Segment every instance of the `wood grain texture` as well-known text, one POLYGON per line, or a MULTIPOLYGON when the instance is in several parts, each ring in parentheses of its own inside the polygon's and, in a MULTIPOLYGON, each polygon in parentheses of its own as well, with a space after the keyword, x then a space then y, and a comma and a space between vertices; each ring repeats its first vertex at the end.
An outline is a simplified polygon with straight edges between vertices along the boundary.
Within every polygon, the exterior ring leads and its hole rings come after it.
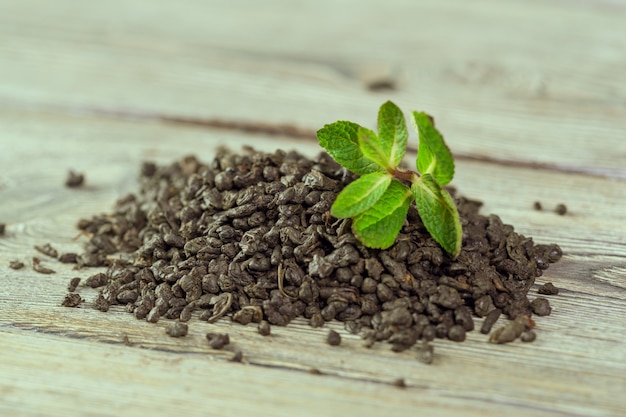
POLYGON ((613 1, 512 1, 478 0, 470 5, 460 1, 312 2, 230 2, 115 0, 104 3, 77 1, 0 0, 0 221, 8 224, 0 245, 0 415, 244 415, 405 415, 618 416, 626 413, 626 353, 624 316, 626 312, 626 118, 625 7, 613 1), (69 279, 96 271, 76 271, 53 260, 45 261, 57 274, 37 275, 29 267, 35 244, 51 242, 61 250, 78 249, 74 225, 79 218, 109 210, 116 199, 134 190, 140 162, 148 158, 164 164, 191 152, 209 160, 220 143, 236 148, 248 143, 265 150, 296 148, 310 155, 318 151, 313 131, 337 119, 350 119, 373 127, 378 106, 387 99, 432 113, 458 159, 454 185, 465 195, 485 201, 483 213, 493 212, 539 243, 559 242, 566 255, 538 281, 552 281, 562 292, 551 299, 553 315, 537 319, 538 340, 531 344, 491 345, 476 331, 463 344, 436 340, 433 366, 418 363, 415 349, 395 355, 384 344, 368 349, 334 323, 329 326, 341 332, 345 341, 337 348, 324 344, 327 329, 311 329, 303 320, 273 331, 273 337, 263 339, 253 326, 232 325, 227 319, 212 325, 192 319, 189 337, 174 340, 164 334, 165 320, 155 325, 137 320, 117 307, 103 314, 90 307, 96 291, 80 287, 86 303, 76 310, 60 307, 69 279), (210 351, 203 336, 209 330, 229 331, 234 344, 230 351, 210 351), (62 187, 68 168, 86 172, 87 186, 76 191, 62 187), (393 90, 369 91, 369 82, 393 83, 393 90), (227 362, 235 349, 244 351, 244 365, 227 362), (10 259, 24 260, 28 267, 17 272, 7 267, 10 259), (568 205, 568 214, 560 217, 551 211, 560 202, 568 205), (401 390, 391 383, 403 377, 408 386, 401 390), (533 201, 542 201, 544 211, 532 210, 533 201))
POLYGON ((541 162, 625 179, 623 137, 626 103, 625 9, 592 3, 572 5, 562 1, 542 2, 479 0, 469 6, 457 1, 340 2, 329 0, 301 2, 274 0, 270 6, 242 0, 221 3, 192 1, 186 2, 113 0, 104 4, 67 0, 50 3, 43 0, 0 1, 0 104, 59 108, 68 111, 87 111, 155 117, 170 116, 295 124, 312 130, 340 118, 366 123, 374 120, 377 107, 389 97, 402 107, 432 112, 458 155, 488 156, 507 161, 541 162), (397 86, 397 90, 371 93, 365 88, 371 80, 389 80, 397 86))
MULTIPOLYGON (((78 250, 74 225, 79 217, 108 210, 116 198, 134 189, 134 177, 142 159, 149 158, 166 163, 192 150, 209 159, 217 144, 226 142, 234 147, 252 142, 260 149, 288 148, 294 144, 287 138, 267 138, 146 123, 12 111, 0 116, 4 142, 13 144, 11 155, 3 155, 0 161, 5 168, 0 216, 10 223, 0 245, 3 284, 0 291, 0 319, 4 350, 0 372, 11 376, 3 389, 18 391, 22 399, 1 402, 8 411, 22 409, 36 416, 37 410, 24 394, 29 385, 20 378, 20 372, 34 373, 39 367, 45 368, 44 377, 31 376, 43 401, 57 400, 81 407, 88 402, 111 402, 112 408, 102 407, 100 415, 114 415, 120 403, 130 402, 129 416, 139 414, 141 406, 159 410, 159 392, 177 381, 195 388, 170 392, 181 400, 179 406, 191 415, 201 415, 197 402, 203 373, 227 372, 221 384, 234 390, 245 386, 285 412, 295 406, 313 412, 311 395, 327 402, 317 406, 331 413, 341 413, 353 405, 366 416, 396 408, 402 415, 419 406, 435 415, 454 415, 464 408, 472 415, 497 410, 519 415, 610 415, 624 408, 623 392, 626 358, 622 340, 626 293, 623 283, 623 248, 626 223, 617 205, 626 190, 624 183, 606 179, 460 162, 458 188, 469 196, 479 189, 487 209, 502 213, 505 220, 529 230, 539 242, 560 241, 567 257, 549 269, 540 282, 550 280, 563 289, 560 295, 552 298, 554 313, 550 318, 537 318, 539 338, 534 344, 492 345, 476 331, 463 344, 436 341, 436 362, 430 367, 417 362, 415 350, 396 355, 383 345, 366 350, 357 336, 350 336, 337 325, 332 325, 345 336, 341 348, 332 348, 323 343, 327 329, 311 329, 301 320, 285 328, 273 328, 274 337, 262 338, 253 326, 231 325, 227 319, 214 325, 192 320, 190 336, 176 340, 164 335, 165 320, 155 325, 138 321, 117 307, 105 314, 90 308, 97 291, 82 287, 78 290, 87 301, 79 310, 59 307, 70 277, 87 276, 95 271, 76 271, 53 260, 44 261, 58 273, 51 275, 36 274, 29 269, 13 271, 6 266, 11 259, 20 259, 29 265, 34 245, 52 241, 59 250, 78 250), (570 217, 534 211, 531 203, 537 195, 529 184, 548 183, 547 189, 553 188, 560 175, 567 178, 562 191, 573 213, 570 217), (236 348, 243 350, 248 366, 225 363, 233 353, 210 351, 202 335, 215 330, 229 332, 236 348), (596 199, 603 202, 603 222, 587 224, 587 208, 572 197, 581 186, 597 189, 596 199), (87 188, 72 191, 61 186, 68 168, 83 169, 87 174, 87 188), (505 184, 526 191, 513 198, 488 185, 494 176, 506 178, 505 184), (50 393, 43 388, 68 360, 73 371, 50 393), (149 367, 149 373, 141 378, 155 385, 152 391, 125 377, 128 372, 140 374, 149 367), (68 386, 84 386, 90 393, 76 401, 68 386), (389 385, 397 378, 404 378, 410 388, 402 391, 389 385), (279 393, 294 402, 284 406, 274 397, 279 393), (266 371, 267 384, 254 382, 250 369, 261 379, 266 371), (326 374, 318 378, 306 373, 312 367, 326 374), (103 147, 97 145, 104 136, 113 138, 103 147), (39 158, 33 166, 21 162, 33 157, 39 158), (297 393, 314 382, 310 394, 297 393), (384 401, 368 394, 379 389, 384 401), (196 369, 186 381, 187 366, 196 369), (136 359, 147 365, 133 369, 136 359), (178 361, 194 363, 179 368, 178 361)), ((205 399, 205 407, 228 407, 231 401, 249 412, 255 412, 260 396, 243 406, 234 393, 221 392, 205 399)), ((298 146, 306 153, 317 152, 316 145, 298 146)), ((51 407, 58 416, 68 411, 63 405, 51 407)))

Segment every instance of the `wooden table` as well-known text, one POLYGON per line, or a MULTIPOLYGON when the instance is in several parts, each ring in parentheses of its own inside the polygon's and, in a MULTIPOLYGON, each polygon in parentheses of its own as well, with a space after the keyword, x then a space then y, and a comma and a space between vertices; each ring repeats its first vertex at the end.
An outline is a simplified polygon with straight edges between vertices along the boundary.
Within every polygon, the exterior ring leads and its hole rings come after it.
POLYGON ((626 416, 626 209, 626 5, 616 1, 343 1, 179 1, 113 0, 102 2, 59 0, 0 0, 0 221, 8 224, 0 245, 0 416, 130 416, 153 415, 389 416, 412 415, 437 416, 626 416), (312 155, 318 151, 313 131, 326 123, 346 118, 374 128, 377 107, 389 98, 405 109, 425 110, 434 115, 458 161, 454 184, 462 194, 485 201, 483 212, 496 214, 539 243, 559 242, 565 254, 538 282, 552 281, 562 291, 551 299, 553 315, 537 319, 538 340, 530 344, 490 345, 479 332, 472 332, 465 343, 436 340, 434 364, 421 364, 414 349, 396 355, 383 344, 366 350, 358 336, 348 335, 338 323, 328 326, 341 332, 345 341, 337 348, 323 343, 328 328, 314 330, 301 320, 263 339, 253 326, 192 321, 188 337, 174 340, 164 334, 165 321, 149 325, 116 308, 105 314, 89 307, 96 291, 79 290, 88 303, 77 309, 59 307, 70 277, 92 273, 47 260, 57 274, 39 275, 29 267, 35 244, 51 242, 64 251, 81 248, 74 226, 79 218, 109 210, 116 199, 135 189, 139 163, 147 158, 164 164, 191 152, 209 160, 217 145, 295 148, 312 155), (243 363, 229 363, 232 351, 210 351, 203 336, 208 330, 227 331, 244 356, 243 363), (62 186, 69 168, 86 172, 87 186, 75 191, 62 186), (559 202, 569 207, 565 217, 552 212, 559 202), (28 264, 24 270, 8 269, 15 258, 28 264), (392 385, 398 377, 406 380, 406 389, 392 385), (545 210, 534 211, 533 202, 540 201, 545 210))

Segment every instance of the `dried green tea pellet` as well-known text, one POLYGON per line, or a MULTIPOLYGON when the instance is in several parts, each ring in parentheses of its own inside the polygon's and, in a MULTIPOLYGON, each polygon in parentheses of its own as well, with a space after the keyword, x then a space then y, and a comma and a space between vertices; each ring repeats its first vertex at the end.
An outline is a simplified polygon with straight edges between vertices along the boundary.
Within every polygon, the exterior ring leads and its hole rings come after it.
POLYGON ((559 293, 559 289, 556 287, 550 282, 548 282, 539 287, 538 292, 539 294, 548 295, 556 295, 559 293))
POLYGON ((501 310, 499 309, 495 309, 488 313, 481 327, 481 333, 486 334, 490 333, 491 330, 493 326, 497 321, 499 318, 501 314, 501 310))
POLYGON ((423 329, 422 334, 422 339, 426 341, 431 341, 435 339, 436 335, 436 330, 435 326, 429 325, 423 329))
POLYGON ((34 248, 41 253, 53 258, 57 258, 58 254, 58 251, 48 243, 47 243, 43 245, 35 245, 34 248))
POLYGON ((105 312, 109 310, 110 304, 102 294, 99 294, 94 301, 93 305, 95 309, 99 310, 100 311, 105 312))
POLYGON ((78 255, 75 253, 65 253, 60 255, 58 259, 62 263, 77 263, 78 259, 78 255))
POLYGON ((514 320, 503 326, 499 328, 490 335, 489 341, 490 343, 501 344, 512 342, 520 336, 524 330, 525 326, 522 322, 517 320, 514 320))
POLYGON ((447 335, 449 339, 453 341, 460 342, 464 341, 466 337, 466 331, 464 327, 460 325, 454 325, 450 327, 450 328, 447 335))
POLYGON ((434 356, 434 349, 433 345, 426 343, 422 344, 422 345, 418 351, 418 354, 417 359, 421 362, 428 365, 432 364, 434 356))
POLYGON ((341 335, 337 332, 336 331, 331 329, 328 334, 327 337, 327 343, 332 346, 336 346, 340 345, 341 341, 341 335))
POLYGON ((89 277, 85 282, 85 286, 87 286, 93 288, 97 288, 103 286, 107 283, 108 279, 107 275, 106 274, 101 272, 102 273, 97 273, 89 277))
POLYGON ((533 342, 536 338, 536 334, 534 331, 530 330, 522 333, 522 334, 520 337, 521 341, 526 342, 533 342))
POLYGON ((392 382, 392 386, 393 385, 399 388, 406 388, 406 383, 404 379, 405 378, 398 378, 392 382))
POLYGON ((67 178, 65 182, 65 186, 69 188, 76 188, 82 186, 84 182, 84 175, 81 173, 79 173, 69 170, 67 178))
POLYGON ((320 327, 324 325, 325 321, 321 314, 319 313, 315 313, 310 319, 310 325, 315 328, 320 327))
POLYGON ((55 271, 42 265, 40 259, 36 257, 33 257, 32 262, 32 267, 34 271, 43 274, 51 274, 55 273, 55 271))
POLYGON ((265 320, 262 320, 258 325, 258 332, 263 336, 269 336, 271 331, 271 328, 269 322, 265 320))
POLYGON ((538 297, 530 303, 531 308, 534 314, 541 316, 546 316, 550 314, 552 310, 550 306, 549 302, 546 298, 542 297, 538 297))
POLYGON ((228 334, 212 333, 207 333, 206 338, 210 346, 214 349, 221 349, 230 343, 230 339, 228 334))
POLYGON ((17 270, 21 269, 25 266, 24 263, 18 260, 13 260, 9 262, 9 267, 15 270, 17 270))
POLYGON ((182 337, 187 335, 188 333, 188 328, 187 324, 179 322, 174 322, 169 324, 166 328, 166 332, 169 336, 174 337, 182 337))
POLYGON ((241 350, 237 350, 229 360, 231 362, 242 362, 243 358, 243 353, 241 350))
POLYGON ((73 277, 68 285, 68 291, 70 292, 74 292, 78 286, 81 280, 81 278, 79 277, 75 277, 74 279, 73 277))
POLYGON ((67 307, 75 307, 77 306, 83 301, 80 295, 75 293, 68 293, 65 297, 62 303, 62 306, 67 307))
POLYGON ((148 313, 145 318, 147 322, 152 323, 157 323, 159 320, 161 316, 158 306, 154 306, 148 313))

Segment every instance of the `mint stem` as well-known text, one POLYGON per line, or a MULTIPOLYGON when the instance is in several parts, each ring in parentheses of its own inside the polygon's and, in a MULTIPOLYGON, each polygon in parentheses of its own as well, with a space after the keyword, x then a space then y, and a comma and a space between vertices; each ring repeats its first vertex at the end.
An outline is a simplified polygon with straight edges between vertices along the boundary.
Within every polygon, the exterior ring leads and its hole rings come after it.
POLYGON ((406 171, 395 169, 393 169, 389 171, 394 177, 400 180, 404 180, 411 181, 414 177, 418 177, 421 175, 420 174, 414 171, 410 171, 410 170, 406 171))

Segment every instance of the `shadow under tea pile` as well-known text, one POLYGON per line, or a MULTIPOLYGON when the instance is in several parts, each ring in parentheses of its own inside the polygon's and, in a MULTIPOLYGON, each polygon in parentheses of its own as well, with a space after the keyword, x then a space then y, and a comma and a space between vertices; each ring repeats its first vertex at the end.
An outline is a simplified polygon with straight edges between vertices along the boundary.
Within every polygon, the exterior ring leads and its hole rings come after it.
POLYGON ((525 322, 526 331, 532 326, 531 314, 549 314, 547 300, 540 298, 531 303, 526 294, 545 269, 562 256, 558 245, 535 245, 531 239, 518 234, 495 215, 486 217, 477 213, 481 203, 460 197, 456 198, 464 233, 461 255, 453 260, 427 233, 413 205, 395 244, 387 250, 368 249, 359 243, 351 232, 351 221, 332 218, 328 212, 338 193, 355 178, 324 153, 312 160, 293 152, 260 153, 249 149, 242 155, 223 151, 208 165, 191 156, 163 168, 147 162, 142 166, 140 194, 119 199, 112 213, 80 221, 78 226, 92 237, 77 261, 80 266, 108 266, 107 272, 94 275, 85 284, 101 288, 94 307, 106 312, 111 304, 124 304, 137 318, 155 322, 161 317, 189 321, 195 311, 201 320, 213 322, 226 315, 243 324, 265 320, 274 325, 284 326, 297 317, 305 317, 316 328, 331 320, 345 321, 348 331, 359 333, 370 343, 387 340, 397 352, 413 346, 419 339, 447 338, 462 342, 466 332, 474 329, 473 314, 482 317, 501 313, 525 322))

